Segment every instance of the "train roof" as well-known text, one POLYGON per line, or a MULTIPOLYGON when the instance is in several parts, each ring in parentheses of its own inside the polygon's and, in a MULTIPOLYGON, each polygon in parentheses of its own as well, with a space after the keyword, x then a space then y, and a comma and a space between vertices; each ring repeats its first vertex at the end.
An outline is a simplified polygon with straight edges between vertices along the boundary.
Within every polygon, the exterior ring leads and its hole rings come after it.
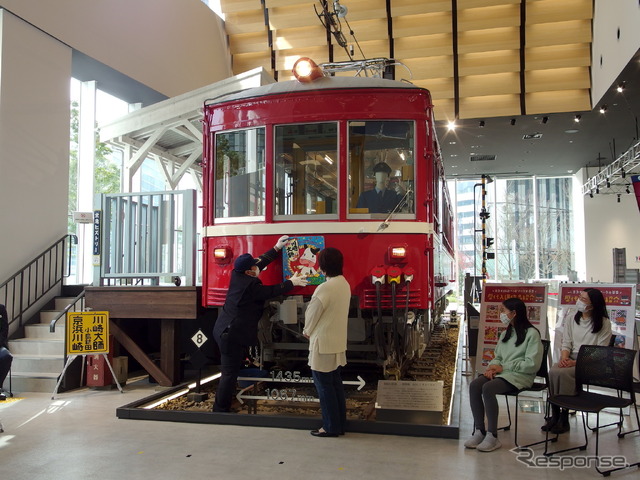
POLYGON ((391 80, 382 78, 362 77, 322 77, 310 83, 304 83, 294 80, 279 82, 252 88, 224 95, 211 99, 205 100, 205 105, 211 105, 272 95, 299 93, 321 90, 344 89, 383 88, 403 89, 427 90, 407 82, 391 80))

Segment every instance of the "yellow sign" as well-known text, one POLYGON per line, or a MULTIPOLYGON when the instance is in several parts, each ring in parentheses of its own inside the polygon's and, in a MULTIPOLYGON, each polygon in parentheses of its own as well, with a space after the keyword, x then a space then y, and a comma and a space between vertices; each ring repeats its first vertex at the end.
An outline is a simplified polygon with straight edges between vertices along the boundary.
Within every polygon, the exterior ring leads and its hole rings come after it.
POLYGON ((108 353, 109 349, 109 312, 67 312, 66 332, 67 340, 67 355, 103 353, 108 353))

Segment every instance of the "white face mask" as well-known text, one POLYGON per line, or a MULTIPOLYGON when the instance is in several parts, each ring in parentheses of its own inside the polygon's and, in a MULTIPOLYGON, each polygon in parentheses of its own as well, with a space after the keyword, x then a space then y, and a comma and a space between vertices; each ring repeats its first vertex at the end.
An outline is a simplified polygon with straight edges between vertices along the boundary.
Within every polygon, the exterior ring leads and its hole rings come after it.
POLYGON ((376 185, 380 188, 384 188, 386 187, 388 182, 389 176, 387 173, 383 172, 376 172, 375 175, 376 181, 376 185))
POLYGON ((500 321, 505 325, 509 324, 510 322, 511 321, 506 313, 501 313, 500 316, 500 321))
POLYGON ((581 312, 585 312, 588 306, 585 302, 579 299, 576 302, 576 306, 577 310, 581 312))

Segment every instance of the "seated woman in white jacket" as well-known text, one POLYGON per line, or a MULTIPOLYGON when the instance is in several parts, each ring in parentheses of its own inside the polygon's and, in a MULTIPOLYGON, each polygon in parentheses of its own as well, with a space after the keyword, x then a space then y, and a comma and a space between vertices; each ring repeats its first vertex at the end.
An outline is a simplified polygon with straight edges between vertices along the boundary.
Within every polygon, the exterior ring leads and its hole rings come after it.
POLYGON ((351 293, 350 286, 342 274, 343 266, 343 255, 339 250, 329 247, 319 252, 318 260, 320 269, 326 276, 327 281, 317 287, 306 309, 303 334, 309 339, 309 363, 320 402, 323 424, 321 428, 311 431, 312 435, 319 437, 336 437, 345 433, 346 421, 346 403, 341 374, 342 367, 346 365, 347 331, 348 315, 351 293))
MULTIPOLYGON (((562 336, 562 343, 560 360, 549 370, 549 389, 551 395, 576 395, 575 374, 575 368, 578 351, 582 345, 595 345, 606 346, 610 344, 612 330, 606 307, 604 297, 601 291, 595 288, 586 288, 581 292, 576 304, 577 312, 572 320, 566 322, 562 336)), ((541 428, 544 431, 550 431, 557 434, 564 433, 570 430, 568 418, 568 411, 552 404, 552 414, 541 428)))

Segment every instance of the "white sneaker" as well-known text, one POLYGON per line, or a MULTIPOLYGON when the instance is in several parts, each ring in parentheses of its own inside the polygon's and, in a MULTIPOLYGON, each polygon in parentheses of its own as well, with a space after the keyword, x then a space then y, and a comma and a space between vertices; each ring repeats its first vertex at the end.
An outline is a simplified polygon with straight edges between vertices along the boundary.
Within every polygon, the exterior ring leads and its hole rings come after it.
POLYGON ((467 440, 464 444, 464 447, 467 448, 474 449, 483 442, 485 436, 480 430, 476 430, 471 438, 467 440))
POLYGON ((501 448, 501 443, 492 433, 488 432, 487 433, 483 441, 476 447, 478 451, 485 452, 490 452, 495 450, 501 448))

